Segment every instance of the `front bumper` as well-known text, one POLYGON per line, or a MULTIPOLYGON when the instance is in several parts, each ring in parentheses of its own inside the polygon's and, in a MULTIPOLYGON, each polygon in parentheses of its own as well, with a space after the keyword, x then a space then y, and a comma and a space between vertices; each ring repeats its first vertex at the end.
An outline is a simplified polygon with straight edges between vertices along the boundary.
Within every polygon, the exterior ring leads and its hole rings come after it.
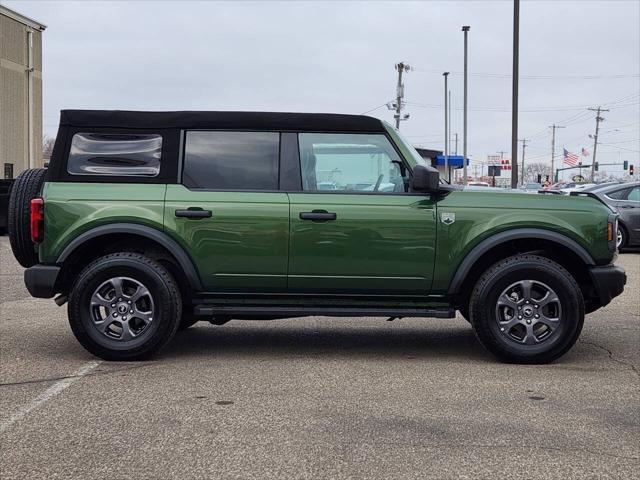
POLYGON ((601 307, 610 303, 613 298, 619 295, 623 292, 626 281, 626 274, 623 268, 613 265, 591 267, 589 271, 594 287, 596 293, 599 299, 601 307))
POLYGON ((24 280, 28 291, 33 297, 42 298, 52 298, 56 293, 56 283, 61 269, 59 266, 51 265, 42 265, 38 264, 24 270, 24 280))

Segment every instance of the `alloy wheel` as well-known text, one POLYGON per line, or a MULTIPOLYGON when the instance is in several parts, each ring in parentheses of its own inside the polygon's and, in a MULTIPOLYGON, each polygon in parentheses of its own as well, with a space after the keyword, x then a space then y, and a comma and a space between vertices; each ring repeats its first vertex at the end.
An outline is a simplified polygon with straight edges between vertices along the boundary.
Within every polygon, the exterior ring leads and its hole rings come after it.
POLYGON ((139 338, 149 331, 154 318, 154 302, 151 293, 140 281, 127 277, 114 277, 104 282, 94 291, 90 301, 90 315, 93 326, 103 335, 111 339, 124 342, 139 338))
POLYGON ((501 333, 511 341, 521 345, 536 345, 549 340, 560 327, 562 319, 562 310, 559 298, 555 291, 544 283, 534 280, 522 280, 512 284, 503 291, 498 298, 495 311, 498 328, 501 333))

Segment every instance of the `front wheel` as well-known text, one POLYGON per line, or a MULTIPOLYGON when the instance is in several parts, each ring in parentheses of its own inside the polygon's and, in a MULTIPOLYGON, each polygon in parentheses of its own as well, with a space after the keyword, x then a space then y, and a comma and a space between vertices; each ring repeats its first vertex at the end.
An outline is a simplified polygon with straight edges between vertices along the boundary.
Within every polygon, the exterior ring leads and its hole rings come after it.
POLYGON ((560 357, 572 347, 581 333, 585 312, 583 297, 580 288, 571 274, 558 264, 549 259, 534 255, 516 255, 501 261, 494 265, 480 277, 472 293, 470 304, 471 319, 478 339, 492 354, 504 361, 518 363, 548 363, 560 357))
POLYGON ((138 360, 146 358, 156 353, 172 339, 180 323, 181 298, 174 280, 168 271, 158 263, 140 254, 124 252, 106 255, 94 261, 83 270, 77 278, 70 295, 68 309, 70 326, 77 340, 91 353, 106 360, 138 360))

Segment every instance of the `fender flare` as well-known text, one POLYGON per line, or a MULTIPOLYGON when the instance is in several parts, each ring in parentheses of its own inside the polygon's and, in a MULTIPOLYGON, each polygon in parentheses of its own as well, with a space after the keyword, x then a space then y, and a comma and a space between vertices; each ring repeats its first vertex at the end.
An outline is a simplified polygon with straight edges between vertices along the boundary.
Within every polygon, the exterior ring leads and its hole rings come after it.
POLYGON ((113 223, 115 224, 104 225, 93 228, 81 234, 75 238, 65 247, 56 260, 56 264, 63 264, 71 255, 74 251, 88 241, 98 237, 113 234, 130 234, 145 237, 158 243, 168 250, 174 257, 183 271, 188 281, 191 288, 196 291, 202 291, 202 282, 191 258, 183 248, 173 239, 165 233, 152 227, 144 225, 128 223, 113 223))
POLYGON ((501 232, 493 235, 477 244, 465 257, 458 267, 449 287, 448 292, 449 295, 454 295, 459 293, 463 283, 474 264, 488 251, 499 244, 513 240, 520 239, 539 239, 551 241, 566 247, 573 251, 586 265, 596 265, 596 263, 589 253, 579 244, 574 240, 562 234, 549 230, 530 228, 519 228, 501 232))

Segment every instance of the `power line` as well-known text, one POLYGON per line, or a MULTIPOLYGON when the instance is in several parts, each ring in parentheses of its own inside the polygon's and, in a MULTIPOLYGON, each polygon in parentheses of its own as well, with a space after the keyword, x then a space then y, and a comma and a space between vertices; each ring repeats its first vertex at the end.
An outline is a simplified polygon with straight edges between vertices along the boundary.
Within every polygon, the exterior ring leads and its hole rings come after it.
POLYGON ((366 111, 360 114, 361 115, 365 115, 381 108, 386 106, 389 102, 386 102, 376 107, 366 111))
MULTIPOLYGON (((554 112, 569 111, 582 111, 589 106, 587 105, 576 105, 572 106, 566 106, 548 107, 533 109, 519 109, 519 112, 526 113, 554 112)), ((469 107, 469 110, 480 112, 489 112, 510 113, 512 108, 502 107, 491 107, 484 106, 480 107, 469 107)), ((421 108, 426 108, 439 109, 443 108, 443 104, 427 104, 415 102, 404 102, 408 105, 415 106, 421 108)), ((630 106, 640 105, 640 102, 612 107, 612 109, 623 108, 630 106)), ((458 107, 452 109, 459 111, 464 110, 458 107)))
MULTIPOLYGON (((520 75, 519 79, 542 80, 573 79, 589 80, 604 79, 640 78, 640 74, 612 74, 610 75, 520 75)), ((471 72, 470 72, 469 75, 475 77, 498 78, 511 79, 512 75, 504 73, 471 72)), ((412 70, 421 73, 441 73, 441 71, 434 69, 425 69, 412 67, 412 70)), ((456 71, 451 71, 451 75, 462 75, 464 72, 456 71)))

